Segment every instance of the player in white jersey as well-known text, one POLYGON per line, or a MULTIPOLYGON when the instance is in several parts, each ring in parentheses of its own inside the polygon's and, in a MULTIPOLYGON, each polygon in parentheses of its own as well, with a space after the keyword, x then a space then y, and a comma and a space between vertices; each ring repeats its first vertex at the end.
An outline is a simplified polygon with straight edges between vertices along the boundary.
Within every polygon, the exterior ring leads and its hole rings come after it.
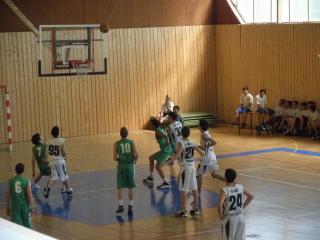
POLYGON ((178 114, 174 112, 170 112, 168 115, 169 130, 168 128, 170 142, 172 146, 173 150, 175 150, 176 144, 182 139, 181 132, 183 126, 182 125, 177 119, 178 119, 178 114))
MULTIPOLYGON (((47 159, 48 159, 51 171, 51 175, 50 180, 49 180, 47 185, 44 190, 44 197, 49 198, 50 188, 56 181, 56 180, 60 180, 63 184, 65 188, 65 192, 67 193, 68 197, 72 197, 72 190, 73 189, 69 188, 68 177, 65 159, 66 159, 66 154, 64 145, 65 139, 58 136, 60 131, 59 128, 56 126, 52 128, 51 133, 53 138, 47 140, 46 145, 47 143, 47 159)), ((63 190, 62 188, 62 192, 64 192, 63 190)))
MULTIPOLYGON (((182 139, 181 133, 182 127, 183 127, 181 122, 179 121, 178 120, 178 114, 175 112, 169 112, 168 116, 168 120, 167 122, 169 125, 167 130, 169 138, 169 140, 173 150, 173 152, 175 152, 177 143, 182 139)), ((175 163, 172 163, 168 166, 170 166, 170 171, 171 177, 175 177, 174 164, 175 163)))
POLYGON ((220 191, 220 195, 218 207, 218 214, 222 222, 222 232, 223 240, 245 240, 245 225, 243 211, 249 204, 253 200, 253 195, 245 189, 241 184, 237 184, 235 181, 237 174, 235 170, 231 169, 226 169, 225 174, 225 178, 227 182, 226 186, 220 191))
POLYGON ((179 162, 180 167, 179 180, 180 202, 180 210, 174 214, 178 217, 187 217, 186 208, 186 192, 192 191, 193 196, 194 200, 193 204, 193 208, 190 212, 191 216, 199 215, 198 204, 198 196, 196 174, 195 165, 194 150, 198 151, 201 155, 205 153, 192 142, 188 138, 190 134, 190 129, 187 127, 183 127, 181 131, 182 137, 183 137, 181 141, 177 143, 175 155, 171 157, 168 163, 180 159, 179 162))
POLYGON ((201 196, 202 184, 203 175, 207 172, 209 172, 213 178, 216 178, 224 182, 225 182, 225 178, 219 174, 216 173, 219 168, 216 156, 214 152, 214 147, 217 143, 216 142, 211 136, 208 130, 209 126, 208 122, 205 120, 200 120, 199 123, 199 127, 201 134, 200 147, 205 153, 203 157, 202 157, 197 169, 197 181, 199 197, 201 196))

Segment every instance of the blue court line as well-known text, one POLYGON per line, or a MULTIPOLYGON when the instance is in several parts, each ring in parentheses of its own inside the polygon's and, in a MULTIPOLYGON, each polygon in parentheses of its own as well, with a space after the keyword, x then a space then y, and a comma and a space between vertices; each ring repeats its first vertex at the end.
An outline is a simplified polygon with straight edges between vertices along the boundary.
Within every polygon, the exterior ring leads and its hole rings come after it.
POLYGON ((241 157, 259 154, 277 152, 287 152, 299 154, 304 155, 312 156, 316 157, 320 157, 320 152, 309 151, 305 150, 301 150, 289 148, 273 148, 269 149, 266 149, 249 151, 236 153, 227 154, 217 155, 218 160, 221 159, 232 158, 237 157, 241 157))

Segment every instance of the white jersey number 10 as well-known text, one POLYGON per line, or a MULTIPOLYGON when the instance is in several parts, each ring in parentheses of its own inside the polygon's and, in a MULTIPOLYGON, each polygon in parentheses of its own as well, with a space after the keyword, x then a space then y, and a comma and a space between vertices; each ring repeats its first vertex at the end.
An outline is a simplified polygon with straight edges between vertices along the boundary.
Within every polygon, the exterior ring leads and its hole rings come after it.
POLYGON ((123 154, 127 153, 131 153, 131 147, 129 143, 124 143, 126 144, 120 144, 121 149, 121 153, 123 154))

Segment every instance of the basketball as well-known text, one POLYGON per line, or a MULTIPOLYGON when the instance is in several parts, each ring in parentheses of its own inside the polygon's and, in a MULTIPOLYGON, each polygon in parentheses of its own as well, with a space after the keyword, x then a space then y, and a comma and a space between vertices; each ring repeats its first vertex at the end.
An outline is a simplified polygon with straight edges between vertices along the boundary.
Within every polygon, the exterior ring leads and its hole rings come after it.
POLYGON ((100 26, 100 31, 103 33, 107 33, 110 29, 110 25, 106 23, 101 23, 100 26))

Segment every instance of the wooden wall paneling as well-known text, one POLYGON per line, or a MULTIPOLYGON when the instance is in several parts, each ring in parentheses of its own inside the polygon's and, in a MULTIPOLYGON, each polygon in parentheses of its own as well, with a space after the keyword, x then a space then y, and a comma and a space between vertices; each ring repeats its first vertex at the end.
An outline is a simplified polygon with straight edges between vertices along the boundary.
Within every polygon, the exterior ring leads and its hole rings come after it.
MULTIPOLYGON (((121 92, 121 87, 119 79, 121 78, 122 72, 120 67, 121 59, 121 48, 119 44, 116 44, 113 53, 113 58, 116 64, 115 66, 114 64, 114 79, 113 79, 115 86, 115 97, 116 101, 114 106, 116 111, 114 115, 115 115, 117 119, 114 126, 113 130, 118 129, 123 121, 123 109, 122 109, 120 104, 121 92)), ((119 31, 116 31, 114 34, 115 38, 113 39, 118 43, 120 42, 119 31)))
POLYGON ((208 101, 210 108, 210 110, 215 114, 213 115, 217 116, 217 106, 216 101, 217 97, 216 74, 216 60, 215 53, 216 55, 215 46, 215 41, 212 40, 215 39, 215 27, 213 26, 207 26, 208 32, 207 30, 206 44, 208 47, 208 52, 206 48, 206 54, 207 58, 205 66, 205 70, 207 74, 207 87, 205 87, 205 92, 207 95, 206 101, 208 101), (212 90, 212 92, 207 93, 207 88, 212 90))
POLYGON ((175 94, 178 96, 177 99, 177 105, 181 104, 182 98, 182 93, 181 89, 182 81, 181 77, 182 73, 182 67, 181 50, 182 46, 181 45, 179 28, 178 27, 174 27, 174 40, 173 40, 175 56, 175 63, 174 63, 176 67, 176 78, 177 86, 175 90, 175 94))
POLYGON ((234 106, 238 104, 240 91, 243 85, 248 85, 254 95, 258 94, 259 89, 265 87, 268 91, 269 106, 275 107, 279 99, 282 98, 301 101, 311 99, 319 102, 319 68, 312 63, 316 61, 315 50, 319 36, 320 24, 304 24, 278 25, 268 24, 270 25, 220 26, 216 26, 216 55, 217 61, 216 66, 218 97, 218 107, 219 117, 230 122, 233 121, 234 113, 234 106), (231 95, 229 97, 231 101, 226 101, 227 95, 231 95), (242 37, 238 41, 236 36, 242 37), (230 94, 225 94, 228 90, 230 94))
POLYGON ((128 42, 129 40, 128 49, 128 64, 130 80, 130 86, 128 90, 130 91, 131 101, 131 114, 133 117, 133 124, 132 128, 134 128, 138 125, 140 129, 143 125, 139 120, 141 111, 140 113, 137 111, 138 107, 138 92, 136 84, 135 77, 137 74, 137 64, 134 58, 136 51, 135 40, 134 36, 136 33, 134 29, 132 29, 128 31, 128 42))
POLYGON ((73 99, 75 99, 75 96, 72 85, 72 78, 68 77, 66 77, 66 104, 66 117, 68 121, 67 127, 68 125, 69 127, 69 136, 75 136, 76 128, 77 128, 77 124, 76 120, 75 123, 73 120, 76 115, 76 106, 73 106, 73 99))
POLYGON ((193 48, 197 50, 193 52, 192 51, 193 55, 191 58, 193 61, 192 65, 194 70, 193 81, 190 81, 189 93, 189 97, 193 98, 192 105, 192 109, 195 110, 200 106, 199 101, 199 94, 198 90, 195 94, 194 89, 196 89, 200 90, 199 85, 202 79, 201 80, 201 75, 199 69, 201 69, 200 50, 201 52, 201 39, 199 34, 200 30, 198 26, 197 26, 194 32, 191 27, 189 31, 191 36, 192 49, 193 48))
MULTIPOLYGON (((0 39, 2 44, 0 53, 1 65, 1 77, 5 76, 6 80, 12 91, 12 95, 14 123, 14 136, 16 141, 29 141, 32 133, 39 132, 46 138, 50 137, 50 130, 53 125, 59 125, 64 137, 85 135, 108 132, 118 131, 122 125, 126 125, 133 129, 138 129, 144 126, 151 114, 157 114, 166 94, 171 95, 176 104, 180 104, 182 111, 199 110, 214 111, 209 104, 202 104, 211 93, 207 86, 213 83, 215 72, 209 59, 214 57, 209 55, 210 51, 214 52, 214 46, 208 53, 207 48, 213 45, 214 36, 211 36, 214 27, 185 26, 181 27, 110 30, 107 36, 108 76, 88 76, 80 79, 76 76, 47 77, 37 78, 37 50, 36 40, 31 33, 0 33, 0 39)), ((79 37, 77 30, 72 34, 79 37)))
POLYGON ((123 122, 120 126, 124 125, 128 118, 133 120, 129 121, 128 121, 127 125, 131 130, 133 127, 134 117, 132 113, 132 101, 130 93, 131 84, 130 79, 129 67, 128 56, 128 30, 122 29, 121 39, 122 55, 122 60, 121 64, 123 65, 122 68, 122 72, 123 74, 121 79, 122 87, 122 91, 123 91, 121 100, 122 106, 124 110, 124 118, 123 122))
POLYGON ((110 107, 107 109, 110 109, 109 114, 109 119, 111 120, 111 124, 110 131, 114 131, 116 128, 116 123, 119 122, 120 116, 120 111, 117 107, 117 104, 119 100, 118 101, 116 93, 117 89, 116 86, 118 67, 117 69, 118 63, 117 65, 116 51, 117 53, 116 44, 117 42, 116 35, 115 31, 111 31, 109 35, 109 49, 108 53, 110 53, 110 61, 109 68, 110 70, 108 76, 110 83, 107 90, 108 92, 110 91, 111 92, 110 97, 110 107), (118 109, 118 111, 113 111, 113 109, 118 109))
MULTIPOLYGON (((144 96, 147 102, 147 118, 151 115, 155 105, 155 101, 157 101, 156 94, 155 96, 154 91, 158 92, 157 90, 158 88, 160 92, 161 91, 161 87, 160 86, 155 89, 155 85, 152 80, 153 80, 154 76, 151 72, 152 70, 152 62, 153 60, 151 54, 151 43, 152 39, 149 35, 150 28, 144 28, 143 31, 144 54, 143 56, 144 70, 144 75, 143 77, 145 81, 144 80, 144 85, 142 86, 144 91, 144 96)), ((164 80, 162 76, 160 74, 162 82, 164 80)), ((164 82, 161 83, 164 84, 164 82)))
POLYGON ((7 43, 8 51, 8 58, 11 60, 8 66, 9 67, 8 71, 11 72, 10 78, 14 79, 13 84, 14 93, 16 101, 14 110, 15 112, 15 119, 16 119, 15 123, 18 128, 17 134, 17 138, 24 139, 24 134, 22 126, 23 122, 23 113, 21 113, 21 89, 17 86, 19 86, 19 72, 16 68, 18 64, 17 62, 16 51, 16 47, 17 43, 16 42, 16 38, 17 34, 13 33, 9 33, 8 36, 8 45, 7 43))
POLYGON ((136 103, 135 108, 137 118, 137 122, 139 125, 139 127, 142 127, 144 123, 143 124, 143 119, 146 119, 145 106, 141 104, 142 93, 141 82, 143 81, 142 77, 142 73, 143 69, 141 57, 143 51, 140 46, 141 40, 141 38, 140 29, 135 29, 132 33, 132 44, 133 50, 131 63, 134 70, 133 82, 135 91, 135 99, 136 103))
MULTIPOLYGON (((105 96, 104 95, 104 87, 102 82, 99 76, 96 76, 95 79, 94 89, 93 90, 93 96, 95 99, 97 108, 95 109, 97 118, 98 118, 97 125, 97 133, 100 134, 106 132, 105 128, 106 122, 107 124, 105 117, 105 108, 103 104, 101 103, 106 102, 108 102, 104 100, 105 96), (94 94, 94 93, 98 93, 96 94, 94 94)), ((106 77, 105 80, 106 81, 107 81, 106 77)))
POLYGON ((189 97, 188 91, 188 87, 187 83, 191 75, 192 70, 192 66, 191 66, 188 58, 188 54, 190 49, 188 35, 188 26, 184 26, 182 31, 181 38, 182 38, 181 41, 183 44, 182 57, 183 67, 182 79, 183 83, 182 87, 182 91, 183 105, 181 106, 181 110, 182 112, 186 112, 189 108, 190 104, 188 97, 189 97))
MULTIPOLYGON (((122 119, 120 125, 117 127, 119 128, 125 123, 127 118, 131 119, 129 110, 130 102, 129 104, 130 98, 127 92, 128 86, 130 86, 128 83, 128 75, 127 66, 126 49, 127 39, 125 39, 125 31, 124 29, 120 29, 119 42, 120 40, 120 52, 119 65, 121 69, 119 77, 119 82, 120 86, 119 87, 120 103, 120 107, 122 111, 122 119)), ((132 121, 128 121, 127 125, 130 127, 132 121)))
POLYGON ((129 64, 131 83, 131 87, 130 89, 133 102, 132 104, 132 108, 133 114, 135 121, 134 126, 139 126, 139 128, 143 128, 143 122, 141 121, 142 117, 142 111, 137 109, 139 109, 139 91, 137 83, 137 78, 139 70, 138 67, 138 60, 137 62, 134 56, 137 56, 137 48, 136 44, 137 44, 136 38, 135 36, 139 33, 134 29, 133 29, 129 31, 129 39, 130 43, 129 52, 129 64))
MULTIPOLYGON (((167 94, 169 94, 167 89, 167 85, 164 82, 166 78, 166 58, 165 37, 165 29, 161 27, 161 28, 158 29, 157 34, 156 41, 157 39, 157 47, 158 51, 157 58, 157 63, 159 71, 158 72, 158 78, 157 76, 158 81, 154 84, 158 90, 154 96, 155 99, 151 99, 153 100, 162 102, 160 104, 164 103, 166 93, 167 94)), ((158 108, 156 114, 159 112, 160 108, 158 108)), ((174 99, 172 100, 175 101, 173 96, 169 96, 174 99)))
POLYGON ((15 71, 19 74, 20 89, 21 99, 21 108, 23 104, 24 111, 22 111, 23 119, 22 125, 23 129, 23 140, 27 142, 28 136, 28 132, 30 132, 30 128, 31 124, 29 117, 30 109, 30 103, 28 100, 28 94, 27 77, 29 70, 30 69, 26 69, 25 62, 23 61, 24 59, 24 50, 25 40, 22 33, 16 33, 17 35, 15 39, 17 40, 16 45, 16 51, 17 63, 15 71))
MULTIPOLYGON (((25 57, 25 61, 29 62, 28 67, 29 71, 29 79, 28 79, 30 90, 30 97, 32 102, 31 105, 31 118, 33 119, 32 126, 32 130, 31 134, 35 133, 36 132, 41 132, 40 114, 40 110, 39 105, 41 104, 40 101, 42 101, 38 98, 40 97, 38 89, 38 84, 37 71, 36 66, 38 57, 36 56, 37 52, 35 39, 33 35, 34 34, 28 34, 27 54, 25 57), (27 56, 32 56, 30 60, 30 57, 27 56)), ((29 140, 32 139, 30 135, 29 140)))

